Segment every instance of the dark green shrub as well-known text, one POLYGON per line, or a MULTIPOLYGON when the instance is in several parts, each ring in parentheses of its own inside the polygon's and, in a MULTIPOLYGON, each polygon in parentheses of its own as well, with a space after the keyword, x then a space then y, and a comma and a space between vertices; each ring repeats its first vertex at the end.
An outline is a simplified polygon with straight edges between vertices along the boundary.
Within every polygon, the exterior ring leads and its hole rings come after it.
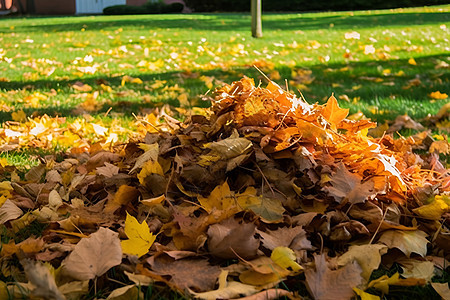
POLYGON ((168 5, 163 6, 161 13, 181 13, 184 8, 184 6, 183 4, 178 2, 175 2, 168 5))
POLYGON ((116 5, 114 6, 110 6, 103 9, 103 13, 106 15, 124 15, 139 14, 143 14, 147 13, 145 9, 142 7, 136 6, 120 5, 116 5))

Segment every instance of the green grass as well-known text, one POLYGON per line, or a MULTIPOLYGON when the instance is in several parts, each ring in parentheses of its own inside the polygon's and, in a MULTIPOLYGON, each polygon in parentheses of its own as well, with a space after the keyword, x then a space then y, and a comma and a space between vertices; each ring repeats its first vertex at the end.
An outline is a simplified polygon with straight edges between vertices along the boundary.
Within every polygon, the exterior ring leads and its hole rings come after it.
POLYGON ((276 70, 281 76, 276 81, 283 85, 286 78, 292 91, 296 91, 298 87, 309 102, 322 102, 333 93, 338 97, 346 95, 351 102, 341 101, 342 106, 351 108, 351 114, 361 110, 368 117, 380 121, 406 113, 415 118, 422 118, 437 111, 446 100, 430 101, 429 93, 437 91, 450 93, 448 65, 450 18, 450 5, 435 7, 361 12, 344 12, 289 14, 263 14, 264 38, 254 40, 250 35, 250 16, 243 14, 143 15, 129 16, 35 17, 31 18, 13 17, 0 19, 0 69, 2 80, 0 84, 0 121, 10 120, 12 111, 23 110, 28 116, 45 114, 74 117, 73 109, 85 100, 81 93, 71 87, 74 82, 81 81, 99 91, 98 101, 101 106, 91 114, 102 117, 111 107, 114 117, 127 118, 145 108, 150 108, 166 103, 179 106, 178 95, 185 92, 194 106, 209 106, 198 98, 209 89, 199 77, 203 75, 213 77, 213 87, 220 86, 221 80, 228 83, 245 75, 262 78, 252 66, 255 62, 269 75, 276 70), (312 70, 305 82, 295 80, 293 72, 300 69, 312 70), (121 87, 121 80, 124 75, 141 78, 144 84, 126 83, 121 87), (361 39, 344 39, 345 33, 357 30, 361 39), (111 92, 105 91, 97 84, 100 80, 106 81, 112 88, 111 92), (79 68, 96 66, 95 74, 81 73, 79 68), (376 53, 364 54, 365 46, 373 45, 376 53), (156 80, 165 80, 163 87, 152 87, 156 80), (408 82, 416 78, 417 85, 406 89, 408 82), (36 92, 45 95, 33 104, 30 98, 38 98, 36 92), (170 91, 162 89, 176 85, 181 89, 170 91), (197 77, 182 76, 186 72, 198 73, 197 77), (408 63, 410 58, 415 58, 416 66, 408 63))

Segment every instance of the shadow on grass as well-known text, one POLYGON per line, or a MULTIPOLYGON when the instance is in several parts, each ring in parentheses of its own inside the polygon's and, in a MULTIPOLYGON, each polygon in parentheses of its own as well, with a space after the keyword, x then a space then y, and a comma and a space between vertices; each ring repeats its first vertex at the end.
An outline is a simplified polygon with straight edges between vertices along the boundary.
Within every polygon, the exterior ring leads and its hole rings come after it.
MULTIPOLYGON (((422 118, 429 114, 435 114, 439 108, 443 105, 443 101, 430 102, 429 93, 435 91, 448 92, 450 88, 450 73, 443 69, 435 68, 439 61, 447 61, 447 55, 439 55, 416 58, 417 65, 412 65, 405 59, 383 61, 353 62, 342 64, 320 64, 309 67, 313 81, 301 91, 309 103, 317 102, 322 103, 333 93, 337 97, 342 96, 351 102, 340 101, 342 106, 351 108, 351 114, 361 110, 365 115, 379 121, 386 119, 392 119, 401 114, 407 114, 414 118, 422 118)), ((143 73, 129 74, 143 80, 145 84, 128 84, 121 86, 121 77, 90 77, 69 81, 43 80, 23 82, 0 82, 0 88, 8 90, 15 90, 22 89, 25 85, 41 91, 48 91, 52 89, 60 89, 62 93, 70 94, 77 93, 71 87, 76 80, 92 86, 94 90, 100 90, 98 80, 106 80, 113 89, 110 96, 105 97, 111 100, 93 115, 102 115, 112 107, 113 112, 128 115, 137 114, 144 109, 158 106, 166 103, 176 106, 180 104, 174 95, 163 99, 163 103, 157 101, 163 92, 159 89, 148 88, 157 80, 166 80, 165 86, 169 87, 177 85, 183 88, 189 95, 189 100, 197 101, 191 105, 207 107, 210 103, 199 101, 199 95, 206 93, 207 89, 204 82, 199 79, 202 75, 215 77, 215 86, 221 86, 221 82, 231 83, 245 75, 264 82, 263 77, 251 65, 227 70, 217 69, 205 71, 199 70, 191 70, 198 75, 191 78, 181 76, 179 72, 153 73, 143 73), (129 90, 133 92, 130 96, 120 96, 120 92, 129 90), (141 101, 145 94, 151 101, 141 101)), ((74 101, 65 107, 51 105, 46 107, 36 108, 23 108, 27 115, 39 115, 48 114, 54 116, 73 116, 73 110, 79 102, 74 101)), ((281 86, 285 86, 284 78, 288 80, 291 90, 296 90, 294 70, 302 69, 301 65, 292 68, 282 67, 278 70, 282 79, 277 81, 281 86)), ((10 113, 0 112, 0 121, 10 120, 10 113)), ((267 74, 272 70, 266 70, 267 74)))
MULTIPOLYGON (((204 14, 178 15, 142 15, 130 16, 125 19, 117 18, 110 20, 101 18, 71 17, 69 22, 64 22, 56 24, 44 24, 24 25, 32 23, 33 19, 43 19, 43 17, 26 18, 31 22, 26 22, 22 25, 18 25, 13 29, 0 29, 0 32, 27 32, 40 31, 44 32, 77 31, 84 27, 90 30, 106 30, 113 28, 134 26, 145 27, 151 29, 161 29, 166 28, 181 29, 227 31, 248 31, 250 19, 249 14, 227 14, 204 14), (222 17, 226 15, 226 20, 222 17)), ((335 29, 350 29, 380 26, 407 26, 445 23, 450 21, 450 12, 409 12, 390 14, 379 11, 373 11, 371 15, 352 15, 348 13, 337 13, 336 15, 315 17, 314 14, 286 14, 285 18, 282 14, 276 14, 268 13, 263 16, 263 26, 269 30, 314 30, 326 28, 332 23, 335 29)))

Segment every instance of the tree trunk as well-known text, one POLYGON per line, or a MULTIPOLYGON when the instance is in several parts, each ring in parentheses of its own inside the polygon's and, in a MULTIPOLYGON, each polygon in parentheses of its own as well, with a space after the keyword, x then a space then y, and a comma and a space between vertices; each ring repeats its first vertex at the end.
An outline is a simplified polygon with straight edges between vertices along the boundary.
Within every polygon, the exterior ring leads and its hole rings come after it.
POLYGON ((251 27, 252 31, 252 37, 258 38, 262 37, 262 22, 261 18, 262 12, 261 0, 251 0, 251 15, 252 21, 251 19, 252 25, 251 27))

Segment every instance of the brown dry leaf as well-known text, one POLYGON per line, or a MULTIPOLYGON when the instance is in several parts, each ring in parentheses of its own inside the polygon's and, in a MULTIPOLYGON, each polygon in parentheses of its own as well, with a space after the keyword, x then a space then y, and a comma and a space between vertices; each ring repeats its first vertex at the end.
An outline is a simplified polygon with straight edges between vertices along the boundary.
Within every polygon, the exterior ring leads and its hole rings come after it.
POLYGON ((374 189, 374 183, 371 179, 363 183, 362 182, 362 177, 356 174, 350 173, 342 162, 337 167, 336 173, 331 176, 330 182, 332 186, 325 187, 324 190, 326 191, 339 203, 346 200, 353 204, 365 202, 369 196, 373 196, 377 193, 374 189))
POLYGON ((0 224, 3 224, 7 222, 7 221, 14 220, 20 217, 23 213, 24 212, 11 201, 12 200, 6 199, 2 204, 1 201, 1 196, 0 199, 0 224))
POLYGON ((428 236, 425 232, 418 230, 411 231, 393 230, 384 231, 378 241, 378 242, 386 245, 390 248, 396 248, 402 251, 408 258, 412 253, 416 253, 425 258, 427 251, 427 244, 430 242, 425 238, 428 236))
POLYGON ((242 223, 232 218, 230 218, 220 223, 216 224, 210 226, 207 232, 208 236, 208 241, 207 241, 209 252, 214 256, 226 259, 236 258, 238 256, 242 258, 247 259, 255 257, 259 246, 260 241, 255 238, 256 226, 250 223, 242 223))
POLYGON ((353 288, 357 286, 363 282, 363 279, 361 275, 362 270, 358 263, 354 261, 337 270, 330 270, 325 259, 325 255, 320 255, 314 254, 315 270, 311 269, 305 269, 306 282, 308 290, 316 300, 330 300, 328 299, 338 300, 343 299, 347 300, 353 297, 353 288))
POLYGON ((290 248, 294 250, 310 249, 312 248, 311 243, 306 236, 306 231, 300 226, 290 228, 286 227, 280 228, 274 231, 266 230, 268 231, 263 231, 257 230, 257 233, 262 237, 261 241, 263 246, 269 250, 273 250, 277 247, 281 246, 290 248))
POLYGON ((83 238, 75 247, 73 251, 69 255, 62 263, 63 269, 69 276, 79 280, 88 280, 103 275, 111 268, 122 263, 122 250, 119 238, 117 233, 109 229, 101 227, 98 231, 92 234, 87 238, 83 238))
POLYGON ((188 258, 176 260, 166 255, 160 255, 156 257, 153 256, 146 260, 150 265, 153 271, 160 275, 168 275, 171 277, 170 282, 177 286, 181 290, 192 289, 198 292, 208 291, 213 289, 219 275, 221 271, 219 267, 210 265, 206 259, 200 258, 188 258))
POLYGON ((404 128, 416 130, 420 131, 424 130, 424 126, 417 122, 412 119, 407 115, 401 115, 396 118, 394 122, 389 128, 386 132, 389 133, 395 132, 399 131, 404 128))
POLYGON ((105 162, 104 166, 98 167, 96 169, 96 173, 99 175, 105 176, 106 178, 110 178, 118 174, 120 169, 120 168, 114 165, 107 162, 105 162))

